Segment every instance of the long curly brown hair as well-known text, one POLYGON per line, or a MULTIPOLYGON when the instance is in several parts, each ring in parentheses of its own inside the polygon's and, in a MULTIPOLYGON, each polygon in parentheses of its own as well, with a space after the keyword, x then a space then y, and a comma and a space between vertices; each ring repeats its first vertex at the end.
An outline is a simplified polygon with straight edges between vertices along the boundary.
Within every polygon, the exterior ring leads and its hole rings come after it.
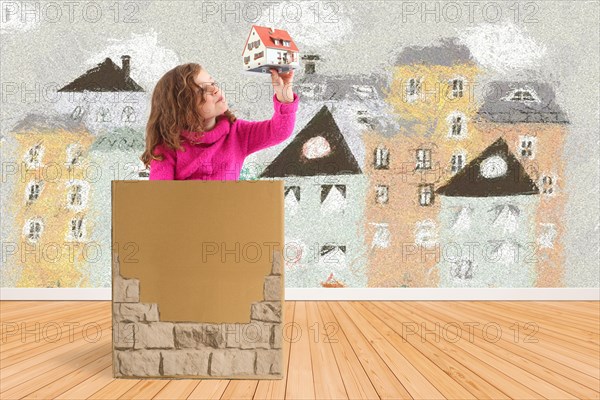
MULTIPOLYGON (((173 149, 181 151, 180 134, 183 129, 196 132, 204 132, 204 121, 199 112, 200 107, 205 101, 202 94, 198 92, 198 86, 193 79, 204 68, 198 63, 186 63, 173 68, 161 77, 153 90, 150 115, 146 127, 146 143, 145 150, 140 158, 147 169, 152 159, 163 160, 163 156, 152 154, 157 145, 163 143, 173 149)), ((223 115, 232 123, 236 120, 235 115, 228 109, 223 115)))

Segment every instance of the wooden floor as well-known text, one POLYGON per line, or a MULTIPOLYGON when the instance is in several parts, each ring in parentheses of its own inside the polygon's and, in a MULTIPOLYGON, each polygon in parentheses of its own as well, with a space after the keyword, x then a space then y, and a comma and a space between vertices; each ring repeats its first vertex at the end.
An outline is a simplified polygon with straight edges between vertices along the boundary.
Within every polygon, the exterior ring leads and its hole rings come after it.
POLYGON ((2 334, 0 361, 0 398, 118 399, 411 399, 598 399, 600 387, 600 302, 586 302, 399 301, 348 302, 286 301, 284 348, 287 372, 283 380, 129 380, 112 378, 111 355, 111 302, 35 301, 5 301, 0 303, 2 334))

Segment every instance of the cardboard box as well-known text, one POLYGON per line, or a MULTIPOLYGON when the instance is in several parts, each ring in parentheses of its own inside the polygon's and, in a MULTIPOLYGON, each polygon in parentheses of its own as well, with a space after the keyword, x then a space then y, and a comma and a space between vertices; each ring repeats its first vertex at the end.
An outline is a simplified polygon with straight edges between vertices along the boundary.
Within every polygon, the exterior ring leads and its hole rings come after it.
POLYGON ((112 181, 113 376, 117 378, 154 378, 281 379, 283 375, 283 354, 282 349, 284 285, 283 263, 284 229, 283 181, 112 181))

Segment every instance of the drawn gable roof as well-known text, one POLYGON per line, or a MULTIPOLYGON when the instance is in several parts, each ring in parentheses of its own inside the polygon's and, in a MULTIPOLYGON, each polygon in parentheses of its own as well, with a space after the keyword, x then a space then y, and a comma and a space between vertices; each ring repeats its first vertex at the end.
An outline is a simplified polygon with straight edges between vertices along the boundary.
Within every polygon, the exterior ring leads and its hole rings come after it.
POLYGON ((310 176, 322 175, 362 174, 362 172, 355 158, 349 148, 329 109, 324 105, 308 123, 282 151, 263 172, 260 177, 310 176), (306 156, 307 146, 310 147, 311 139, 319 144, 325 144, 330 149, 323 156, 311 157, 306 156))
POLYGON ((509 150, 504 138, 500 138, 487 148, 476 158, 469 163, 444 185, 437 189, 436 193, 447 196, 470 197, 491 197, 500 196, 531 195, 539 193, 539 189, 527 173, 523 166, 509 150))
MULTIPOLYGON (((81 92, 85 91, 104 92, 116 92, 123 91, 142 92, 145 90, 133 80, 129 75, 129 70, 128 66, 124 69, 115 64, 110 58, 106 58, 102 63, 97 64, 97 66, 88 70, 82 75, 58 90, 58 92, 81 92)), ((129 58, 127 60, 123 62, 129 62, 129 58)))

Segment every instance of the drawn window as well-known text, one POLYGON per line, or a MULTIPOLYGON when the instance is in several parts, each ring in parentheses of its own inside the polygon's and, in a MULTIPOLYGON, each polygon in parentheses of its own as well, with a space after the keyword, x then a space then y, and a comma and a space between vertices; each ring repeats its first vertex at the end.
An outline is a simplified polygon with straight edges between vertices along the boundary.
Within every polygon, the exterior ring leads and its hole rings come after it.
POLYGON ((371 248, 385 248, 389 247, 390 243, 390 238, 389 223, 371 223, 376 229, 371 244, 371 248))
POLYGON ((74 206, 78 206, 82 205, 82 186, 80 185, 73 185, 69 194, 69 204, 74 206))
POLYGON ((519 150, 520 155, 524 158, 534 158, 535 154, 535 150, 536 138, 531 136, 523 136, 521 137, 520 138, 520 152, 519 150))
POLYGON ((552 195, 554 192, 554 181, 553 177, 546 175, 542 177, 542 193, 548 195, 552 195))
POLYGON ((335 184, 337 185, 321 185, 321 203, 324 203, 325 201, 329 196, 333 196, 345 199, 346 197, 346 187, 345 185, 341 185, 335 184), (334 186, 336 190, 332 193, 332 188, 334 188, 334 186))
POLYGON ((73 143, 66 147, 66 164, 67 168, 71 168, 78 165, 81 165, 81 160, 83 156, 83 151, 81 145, 77 143, 73 143))
POLYGON ((413 100, 417 98, 419 96, 421 87, 421 81, 415 78, 411 78, 407 81, 406 88, 406 93, 409 100, 413 100))
POLYGON ((72 219, 71 218, 69 234, 69 239, 77 241, 82 239, 84 235, 83 227, 84 223, 84 218, 82 217, 76 217, 72 219))
POLYGON ((130 106, 126 106, 123 110, 121 118, 122 122, 135 122, 136 120, 136 114, 134 109, 130 106))
POLYGON ((72 210, 76 211, 80 211, 86 206, 88 199, 89 187, 89 183, 83 180, 72 180, 67 183, 68 192, 67 193, 67 207, 72 210))
POLYGON ((389 151, 386 147, 382 146, 378 146, 375 150, 374 161, 374 165, 375 169, 389 169, 389 151))
POLYGON ((454 136, 460 136, 461 134, 462 124, 462 120, 461 116, 454 116, 452 122, 451 130, 451 134, 454 136))
POLYGON ((503 233, 512 233, 517 231, 519 221, 520 211, 518 207, 510 204, 500 205, 494 206, 491 210, 494 214, 492 225, 495 228, 502 229, 503 233))
POLYGON ((72 113, 71 114, 71 118, 74 120, 81 120, 83 114, 83 110, 81 106, 76 106, 72 113))
POLYGON ((41 218, 28 219, 24 227, 24 233, 27 238, 30 242, 35 242, 39 240, 43 231, 43 223, 41 218))
POLYGON ((337 269, 346 267, 346 254, 347 250, 345 245, 331 244, 327 244, 320 247, 320 256, 318 262, 321 268, 323 267, 327 267, 330 269, 337 269))
POLYGON ((325 212, 344 212, 346 205, 346 185, 341 185, 338 184, 334 185, 321 185, 321 210, 325 212))
POLYGON ((389 200, 389 187, 386 185, 377 185, 376 188, 376 202, 379 204, 387 204, 389 200))
POLYGON ((284 192, 284 196, 286 197, 289 195, 293 195, 293 196, 298 203, 300 200, 300 186, 286 186, 284 192))
POLYGON ((416 169, 419 170, 426 170, 431 169, 432 165, 431 154, 431 150, 429 149, 417 149, 416 154, 416 169))
POLYGON ((26 189, 26 198, 28 203, 31 203, 38 199, 41 191, 42 182, 37 180, 33 180, 28 183, 28 185, 26 189))
POLYGON ((415 244, 428 248, 432 248, 437 244, 437 240, 436 225, 434 221, 430 219, 425 220, 416 222, 415 227, 415 244))
POLYGON ((525 90, 521 89, 514 91, 514 92, 511 98, 512 101, 536 101, 535 97, 532 94, 529 90, 525 90))
POLYGON ((97 113, 97 117, 96 122, 110 122, 111 118, 110 111, 109 109, 105 107, 101 107, 98 111, 97 113))
POLYGON ((557 235, 556 225, 552 223, 540 223, 540 234, 537 241, 541 247, 546 248, 554 248, 554 241, 557 235))
POLYGON ((44 151, 41 143, 37 143, 29 149, 25 155, 25 161, 28 168, 40 168, 42 160, 42 156, 44 151))
POLYGON ((461 79, 453 79, 451 82, 452 88, 452 94, 453 98, 459 98, 463 97, 463 80, 461 79))
POLYGON ((473 278, 473 261, 469 259, 463 258, 451 264, 450 271, 450 275, 454 278, 462 280, 469 280, 473 278))
POLYGON ((465 157, 464 153, 457 153, 451 156, 451 171, 452 173, 456 173, 462 169, 464 167, 465 163, 465 157))
POLYGON ((424 185, 419 185, 419 202, 420 206, 428 206, 432 204, 433 204, 433 185, 431 184, 422 184, 424 185))

